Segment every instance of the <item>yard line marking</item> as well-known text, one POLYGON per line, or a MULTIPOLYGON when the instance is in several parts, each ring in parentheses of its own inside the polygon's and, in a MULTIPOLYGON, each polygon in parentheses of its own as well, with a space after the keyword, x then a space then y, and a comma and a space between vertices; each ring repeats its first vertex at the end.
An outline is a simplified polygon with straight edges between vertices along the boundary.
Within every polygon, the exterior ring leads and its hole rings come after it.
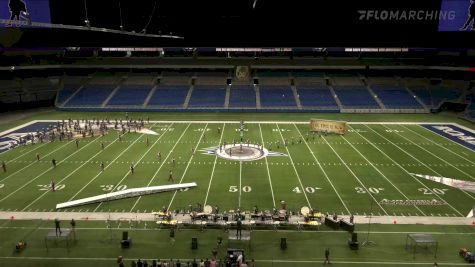
MULTIPOLYGON (((5 177, 1 180, 0 181, 1 182, 3 182, 12 176, 26 168, 34 164, 37 161, 34 161, 32 162, 26 166, 5 177)), ((72 142, 73 141, 70 141, 59 147, 47 154, 41 157, 46 157, 60 149, 72 142)))
MULTIPOLYGON (((422 164, 427 168, 439 176, 443 176, 438 172, 433 169, 426 164, 422 162, 414 156, 404 151, 407 154, 417 161, 422 164)), ((421 147, 417 145, 415 146, 417 146, 430 154, 443 161, 446 162, 446 161, 437 156, 421 147)), ((460 189, 459 190, 468 196, 473 199, 475 199, 475 197, 470 194, 464 190, 460 189)), ((469 176, 473 179, 474 179, 472 176, 466 173, 455 167, 454 168, 469 176)), ((396 133, 405 139, 410 141, 411 142, 413 142, 403 136, 398 133, 396 133)), ((376 132, 375 130, 371 128, 372 132, 376 132)), ((384 128, 389 129, 389 128, 383 125, 384 128)), ((397 146, 400 150, 400 147, 396 145, 396 148, 397 146)), ((371 127, 365 126, 369 128, 371 127)))
MULTIPOLYGON (((344 164, 345 166, 356 179, 365 190, 376 203, 386 215, 390 215, 387 212, 374 197, 366 187, 361 181, 358 177, 351 169, 348 165, 344 164)), ((340 160, 342 163, 346 163, 345 162, 341 157, 328 142, 323 135, 322 138, 328 145, 335 154, 340 160)))
MULTIPOLYGON (((352 148, 368 162, 372 167, 388 181, 402 196, 408 200, 410 199, 395 185, 380 171, 377 167, 373 165, 373 163, 366 158, 363 154, 350 143, 348 141, 344 136, 341 136, 352 148)), ((420 208, 415 205, 413 205, 413 206, 425 216, 425 214, 420 208)))
POLYGON ((240 165, 239 172, 239 191, 238 206, 240 210, 241 207, 241 202, 242 186, 242 161, 240 161, 239 164, 240 165))
MULTIPOLYGON (((273 207, 276 207, 275 199, 273 189, 273 187, 270 174, 269 166, 267 157, 264 157, 265 159, 266 166, 268 178, 271 191, 272 198, 273 202, 273 207)), ((263 145, 264 143, 263 135, 262 132, 261 125, 259 122, 258 126, 259 126, 260 135, 262 142, 263 145)), ((262 166, 262 163, 261 164, 262 166)))
MULTIPOLYGON (((218 157, 218 156, 216 153, 210 179, 207 190, 204 202, 204 207, 207 203, 207 201, 211 185, 214 175, 215 168, 218 157)), ((220 139, 218 145, 221 146, 222 140, 224 133, 224 129, 225 131, 226 124, 223 124, 223 129, 221 130, 221 134, 220 139)))
MULTIPOLYGON (((107 148, 113 144, 115 143, 113 142, 111 143, 109 143, 104 149, 99 151, 95 154, 87 161, 82 164, 74 170, 71 172, 57 183, 58 184, 62 183, 64 181, 74 174, 74 173, 80 169, 85 165, 89 162, 88 161, 94 158, 103 152, 107 148)), ((23 211, 28 208, 39 200, 45 195, 51 191, 51 189, 49 189, 45 191, 39 196, 25 207, 21 210, 23 211)), ((118 137, 117 139, 114 140, 118 140, 118 137)))
MULTIPOLYGON (((51 143, 49 142, 45 142, 40 145, 38 145, 33 149, 25 153, 23 153, 17 157, 15 157, 15 158, 8 161, 5 163, 9 163, 14 161, 34 151, 40 148, 45 145, 51 143)), ((30 146, 32 146, 31 143, 30 146)))
MULTIPOLYGON (((173 146, 165 158, 162 162, 159 167, 155 172, 151 179, 146 186, 148 186, 147 187, 151 185, 153 181, 154 180, 164 164, 165 164, 169 156, 173 153, 175 148, 180 142, 179 142, 184 135, 187 131, 191 123, 188 124, 188 125, 182 133, 177 141, 173 146)), ((133 205, 129 212, 132 212, 133 210, 139 202, 141 200, 142 196, 139 196, 133 205)))
MULTIPOLYGON (((417 133, 419 132, 414 131, 409 128, 405 126, 402 125, 400 126, 410 131, 427 140, 440 147, 457 156, 473 164, 475 164, 475 162, 472 161, 464 157, 457 153, 456 153, 449 149, 435 142, 429 138, 426 137, 421 134, 417 133)), ((421 127, 423 126, 418 126, 421 127)), ((425 129, 424 127, 423 129, 425 129)), ((464 151, 463 153, 465 153, 464 151)))
MULTIPOLYGON (((416 178, 398 163, 378 147, 372 143, 357 131, 354 132, 356 133, 368 142, 368 143, 374 147, 389 159, 393 162, 402 170, 425 188, 431 192, 433 191, 418 179, 416 178)), ((464 215, 449 203, 443 199, 440 195, 436 194, 434 194, 436 197, 445 202, 455 211, 461 216, 465 217, 465 215, 464 215)), ((377 134, 382 137, 379 133, 375 132, 377 134)), ((368 128, 372 130, 372 129, 367 126, 366 127, 368 128)), ((402 149, 398 147, 400 150, 404 151, 402 149)), ((385 139, 390 142, 389 140, 383 137, 385 139)), ((354 128, 350 126, 350 128, 354 129, 354 128)))
MULTIPOLYGON (((150 151, 157 143, 168 131, 165 131, 165 133, 162 133, 157 139, 147 150, 139 159, 135 164, 134 167, 142 161, 142 160, 150 151)), ((124 180, 129 174, 131 172, 130 169, 129 169, 119 182, 114 186, 110 192, 114 192, 117 188, 124 180)), ((97 211, 97 209, 105 202, 100 202, 97 206, 93 211, 93 212, 97 211)), ((172 126, 170 125, 168 128, 169 128, 172 126)), ((143 136, 142 134, 141 138, 143 136)))
MULTIPOLYGON (((129 145, 114 159, 107 165, 105 166, 104 170, 105 170, 109 167, 110 167, 115 161, 117 165, 118 163, 116 160, 122 155, 135 143, 145 134, 143 134, 140 136, 129 145)), ((71 201, 77 196, 91 183, 99 176, 104 172, 101 171, 95 176, 85 185, 71 197, 70 197, 68 201, 71 201)))
MULTIPOLYGON (((38 175, 34 178, 30 180, 22 186, 19 188, 15 190, 0 200, 0 202, 4 201, 6 199, 17 192, 33 182, 47 172, 55 168, 51 167, 49 168, 38 175)), ((58 166, 64 161, 70 157, 74 155, 91 144, 92 144, 95 142, 91 142, 77 150, 68 156, 64 159, 58 162, 57 166, 58 166)), ((96 140, 101 137, 97 137, 93 140, 96 140)))
POLYGON ((287 146, 285 144, 285 139, 284 139, 281 131, 280 128, 276 122, 276 126, 281 137, 283 145, 285 148, 288 154, 290 160, 292 164, 292 166, 300 184, 302 191, 303 192, 309 208, 312 208, 311 204, 308 198, 304 187, 302 183, 299 175, 289 151, 287 146))
POLYGON ((351 214, 350 210, 348 208, 338 192, 333 184, 329 178, 326 172, 323 168, 319 161, 316 157, 302 134, 296 124, 294 124, 294 125, 297 130, 303 141, 306 145, 310 152, 310 153, 323 173, 327 180, 330 184, 343 205, 348 213, 349 214, 351 214))
MULTIPOLYGON (((179 182, 179 184, 181 184, 186 174, 192 160, 193 160, 194 156, 195 155, 191 155, 191 156, 185 169, 179 182)), ((208 123, 206 123, 206 124, 200 137, 194 148, 195 152, 197 149, 197 148, 201 141, 205 133, 208 126, 208 123)), ((167 208, 167 210, 168 212, 173 202, 176 195, 177 191, 175 191, 169 204, 167 208)))

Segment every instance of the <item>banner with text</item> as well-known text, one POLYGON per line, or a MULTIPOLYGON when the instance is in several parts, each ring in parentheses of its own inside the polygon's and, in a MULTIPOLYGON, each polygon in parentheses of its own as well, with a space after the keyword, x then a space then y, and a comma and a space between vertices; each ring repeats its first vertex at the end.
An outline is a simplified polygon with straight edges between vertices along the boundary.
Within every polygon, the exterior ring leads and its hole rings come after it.
POLYGON ((347 123, 343 121, 321 120, 323 119, 311 119, 310 122, 310 127, 311 131, 322 132, 341 134, 345 134, 347 130, 347 123))

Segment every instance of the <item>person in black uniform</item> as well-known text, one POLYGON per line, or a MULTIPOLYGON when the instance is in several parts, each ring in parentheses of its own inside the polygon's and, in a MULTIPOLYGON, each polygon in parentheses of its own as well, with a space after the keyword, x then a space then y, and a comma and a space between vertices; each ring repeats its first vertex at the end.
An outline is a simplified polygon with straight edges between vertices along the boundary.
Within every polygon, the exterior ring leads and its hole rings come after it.
POLYGON ((60 236, 62 232, 61 233, 60 222, 58 218, 55 219, 55 225, 56 235, 57 237, 59 232, 59 236, 60 236))
POLYGON ((242 222, 240 216, 237 221, 236 238, 241 239, 242 226, 242 222))
POLYGON ((24 15, 28 16, 26 5, 27 4, 23 1, 25 0, 10 0, 9 2, 9 6, 11 14, 10 20, 15 20, 19 21, 20 19, 20 15, 24 15))
POLYGON ((56 167, 56 160, 54 159, 52 159, 52 164, 55 169, 56 167))
POLYGON ((472 26, 472 30, 475 30, 475 0, 472 0, 468 12, 469 10, 468 18, 466 22, 462 28, 461 30, 466 30, 471 22, 473 21, 472 26))

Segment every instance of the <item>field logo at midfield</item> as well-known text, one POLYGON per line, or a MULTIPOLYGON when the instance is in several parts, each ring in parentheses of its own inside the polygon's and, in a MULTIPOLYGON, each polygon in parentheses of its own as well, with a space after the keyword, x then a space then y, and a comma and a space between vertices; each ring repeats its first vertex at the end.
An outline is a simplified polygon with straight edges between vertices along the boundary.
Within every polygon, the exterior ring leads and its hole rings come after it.
POLYGON ((207 155, 215 155, 221 158, 230 160, 243 161, 252 161, 261 159, 268 156, 288 156, 285 153, 269 151, 269 150, 259 145, 251 144, 229 144, 225 146, 218 146, 210 147, 199 150, 202 154, 207 155))
POLYGON ((475 151, 475 133, 465 130, 453 125, 444 125, 426 124, 421 125, 429 130, 449 139, 470 149, 475 151))

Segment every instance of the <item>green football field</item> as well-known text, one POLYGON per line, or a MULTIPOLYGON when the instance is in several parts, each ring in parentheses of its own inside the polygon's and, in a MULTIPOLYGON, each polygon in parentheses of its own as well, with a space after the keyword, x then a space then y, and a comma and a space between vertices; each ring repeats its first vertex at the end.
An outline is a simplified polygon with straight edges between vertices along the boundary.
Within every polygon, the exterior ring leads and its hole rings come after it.
POLYGON ((53 211, 57 203, 64 202, 129 188, 172 184, 168 181, 169 171, 173 171, 174 183, 196 182, 198 186, 189 190, 163 193, 65 209, 65 211, 124 212, 152 212, 165 207, 175 210, 183 210, 196 203, 217 206, 222 210, 250 210, 255 206, 263 210, 280 206, 279 201, 284 200, 292 211, 297 212, 304 206, 312 207, 326 213, 365 215, 371 213, 375 215, 436 216, 465 217, 473 207, 475 194, 421 178, 412 174, 454 178, 469 181, 475 180, 475 152, 425 129, 421 125, 405 123, 376 123, 352 122, 346 135, 307 135, 310 126, 304 120, 266 121, 262 120, 246 121, 244 138, 275 152, 282 152, 282 156, 269 156, 256 161, 242 162, 226 160, 206 153, 206 149, 217 146, 223 142, 232 143, 234 139, 239 140, 239 120, 203 121, 169 121, 151 121, 149 127, 160 135, 126 133, 119 142, 117 133, 112 130, 106 136, 82 139, 78 149, 74 141, 65 141, 31 145, 19 147, 0 155, 0 160, 7 162, 7 173, 0 173, 0 209, 4 211, 53 211), (407 201, 420 201, 417 205, 395 205, 391 200, 407 201), (56 183, 56 191, 52 192, 49 187, 52 180, 56 183), (136 165, 134 174, 129 173, 131 163, 136 165), (58 161, 57 167, 52 169, 52 158, 58 161), (105 162, 105 171, 101 171, 99 162, 105 162), (157 156, 158 151, 163 156, 160 162, 157 156), (37 152, 41 157, 40 161, 35 160, 37 152), (287 147, 282 145, 285 139, 288 143, 287 147), (172 158, 177 161, 173 167, 172 158), (193 147, 197 153, 192 154, 193 147))

